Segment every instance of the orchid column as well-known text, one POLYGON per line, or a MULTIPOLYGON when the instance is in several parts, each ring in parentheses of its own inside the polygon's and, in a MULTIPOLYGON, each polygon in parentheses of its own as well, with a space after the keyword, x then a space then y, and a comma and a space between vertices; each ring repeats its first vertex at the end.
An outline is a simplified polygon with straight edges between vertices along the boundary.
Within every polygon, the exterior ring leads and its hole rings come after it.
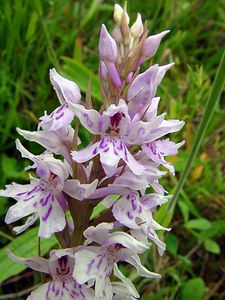
POLYGON ((171 198, 158 181, 165 174, 166 167, 173 175, 175 172, 174 167, 164 159, 168 155, 176 155, 183 142, 176 144, 165 136, 182 128, 185 122, 177 120, 165 120, 166 113, 156 115, 160 99, 156 97, 157 89, 165 74, 173 66, 173 62, 164 66, 152 65, 146 70, 142 71, 142 64, 155 55, 162 38, 170 31, 148 36, 147 27, 143 25, 140 13, 133 25, 129 28, 129 17, 125 9, 116 4, 114 11, 115 26, 111 35, 103 24, 100 32, 99 51, 100 58, 99 75, 102 97, 102 106, 98 112, 93 108, 90 96, 83 102, 79 88, 75 83, 63 77, 54 69, 50 70, 50 79, 61 104, 52 113, 41 116, 37 131, 30 132, 18 128, 18 133, 28 140, 42 145, 46 151, 39 155, 34 155, 24 148, 20 141, 16 140, 16 146, 22 157, 30 160, 33 164, 26 169, 31 171, 29 184, 24 185, 13 183, 0 192, 0 196, 13 198, 18 202, 10 207, 5 219, 6 223, 15 222, 24 217, 28 217, 24 224, 13 228, 16 234, 20 234, 35 223, 39 221, 39 237, 48 238, 55 234, 58 241, 58 247, 50 252, 49 259, 38 257, 20 258, 8 251, 9 256, 13 261, 21 263, 37 271, 49 274, 51 279, 30 295, 27 299, 103 299, 136 299, 140 296, 131 281, 123 275, 119 268, 120 262, 125 262, 133 266, 141 276, 160 279, 160 275, 148 270, 141 264, 139 255, 150 248, 151 244, 155 244, 161 256, 165 250, 167 245, 157 237, 157 230, 170 230, 163 227, 154 220, 154 211, 171 198), (84 148, 79 137, 79 129, 82 125, 93 135, 90 144, 84 148), (105 211, 95 219, 91 218, 93 210, 100 203, 105 206, 105 211), (145 193, 150 186, 153 193, 145 193), (162 164, 165 168, 159 169, 162 164))

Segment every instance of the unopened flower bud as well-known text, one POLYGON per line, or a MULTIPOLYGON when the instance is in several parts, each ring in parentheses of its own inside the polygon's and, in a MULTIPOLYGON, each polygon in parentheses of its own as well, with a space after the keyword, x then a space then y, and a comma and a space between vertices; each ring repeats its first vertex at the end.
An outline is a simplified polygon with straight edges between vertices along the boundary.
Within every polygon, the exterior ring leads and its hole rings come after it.
POLYGON ((121 44, 123 40, 123 38, 121 30, 119 26, 117 25, 116 25, 113 30, 112 33, 112 35, 114 39, 116 42, 121 44))
MULTIPOLYGON (((114 19, 117 24, 120 25, 124 9, 123 11, 123 9, 119 4, 115 4, 114 7, 114 19)), ((129 24, 129 21, 130 19, 126 11, 125 10, 127 24, 129 24)))
POLYGON ((171 31, 169 29, 158 34, 152 35, 147 38, 145 42, 142 50, 142 54, 146 59, 150 58, 155 55, 156 52, 158 48, 163 37, 171 31))
POLYGON ((107 70, 105 63, 102 61, 100 61, 100 75, 102 80, 107 80, 108 71, 107 70))
POLYGON ((131 34, 134 38, 138 38, 142 35, 143 31, 143 26, 142 19, 140 13, 138 13, 137 16, 137 18, 135 22, 132 26, 130 30, 131 34))
POLYGON ((108 32, 104 24, 103 24, 101 29, 99 45, 99 50, 100 56, 103 61, 106 61, 115 63, 117 59, 117 46, 115 41, 108 32))

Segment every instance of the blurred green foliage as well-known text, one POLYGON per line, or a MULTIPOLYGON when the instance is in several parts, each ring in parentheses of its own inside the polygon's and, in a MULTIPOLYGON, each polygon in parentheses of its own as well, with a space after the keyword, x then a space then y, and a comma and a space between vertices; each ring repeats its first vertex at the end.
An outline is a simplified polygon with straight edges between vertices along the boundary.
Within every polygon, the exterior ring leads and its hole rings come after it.
MULTIPOLYGON (((13 180, 24 182, 28 179, 24 169, 26 162, 19 159, 19 155, 16 151, 14 142, 18 135, 15 130, 17 126, 27 130, 35 130, 39 118, 46 109, 50 113, 57 105, 57 98, 51 86, 48 76, 49 69, 54 66, 65 75, 77 82, 85 96, 88 79, 92 78, 92 97, 97 107, 101 101, 98 79, 98 37, 101 24, 105 23, 110 30, 113 26, 112 14, 114 1, 95 0, 91 1, 55 0, 8 0, 0 2, 0 134, 1 153, 0 166, 0 187, 13 180)), ((224 299, 225 271, 225 260, 223 255, 225 227, 225 196, 224 173, 225 142, 223 137, 224 127, 224 102, 221 101, 217 107, 198 156, 194 159, 193 168, 179 197, 171 226, 174 230, 165 236, 168 248, 167 253, 162 257, 158 257, 155 247, 141 258, 146 266, 161 273, 163 277, 160 282, 137 277, 136 273, 124 265, 123 272, 128 274, 140 290, 144 300, 168 299, 189 300, 224 299)), ((143 19, 148 21, 149 32, 153 34, 171 28, 171 33, 164 39, 152 63, 165 64, 174 61, 177 65, 168 72, 159 89, 158 94, 161 98, 160 112, 166 111, 168 118, 184 119, 187 123, 183 131, 172 136, 175 142, 185 139, 186 143, 176 158, 171 158, 178 172, 175 178, 168 176, 161 181, 170 193, 174 191, 190 152, 197 129, 224 49, 225 35, 225 4, 223 0, 214 1, 208 0, 157 0, 147 1, 129 0, 128 5, 131 22, 135 20, 138 10, 142 15, 143 19)), ((6 246, 15 249, 15 253, 23 255, 20 245, 22 238, 35 255, 34 243, 37 241, 32 229, 17 239, 11 232, 11 227, 4 224, 4 216, 11 201, 0 199, 0 233, 1 257, 6 246)), ((26 280, 26 270, 21 277, 3 282, 0 290, 3 294, 21 291, 21 286, 27 288, 40 281, 32 271, 32 279, 26 280)), ((36 144, 22 141, 33 153, 39 153, 42 149, 36 144)), ((11 268, 13 263, 5 258, 4 265, 0 262, 1 270, 11 268)), ((52 241, 46 244, 43 240, 42 248, 43 254, 51 247, 52 241)), ((14 266, 13 272, 8 271, 8 277, 23 270, 14 266)), ((85 132, 80 133, 85 144, 89 141, 85 132)), ((15 296, 15 299, 24 299, 23 296, 15 296)))

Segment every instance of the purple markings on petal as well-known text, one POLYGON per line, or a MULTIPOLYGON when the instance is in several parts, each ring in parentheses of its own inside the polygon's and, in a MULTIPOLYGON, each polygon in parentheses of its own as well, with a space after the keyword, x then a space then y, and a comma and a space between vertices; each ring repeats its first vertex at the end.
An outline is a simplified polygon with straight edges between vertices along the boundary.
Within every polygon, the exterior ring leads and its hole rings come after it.
POLYGON ((63 111, 60 115, 55 117, 56 120, 58 120, 64 116, 64 112, 63 111))
POLYGON ((103 261, 104 257, 104 255, 102 255, 97 265, 98 270, 99 269, 103 261))
POLYGON ((123 148, 123 143, 121 139, 120 142, 119 147, 117 147, 118 150, 122 150, 123 148))
POLYGON ((55 113, 57 114, 61 112, 64 108, 64 107, 68 107, 69 106, 65 104, 67 103, 64 103, 56 109, 55 112, 53 112, 50 116, 55 113))
POLYGON ((127 215, 129 219, 133 219, 134 218, 128 210, 127 215))
POLYGON ((34 198, 36 196, 34 195, 31 196, 23 200, 24 201, 28 201, 34 198))
POLYGON ((103 149, 107 147, 108 145, 108 143, 105 143, 105 139, 103 138, 102 138, 100 143, 99 146, 102 150, 103 149))
POLYGON ((125 147, 124 148, 124 157, 125 161, 129 162, 128 161, 127 151, 125 147))
POLYGON ((27 193, 28 192, 23 192, 16 194, 16 196, 21 196, 27 193))
POLYGON ((51 213, 52 209, 53 209, 52 205, 50 205, 45 215, 43 217, 42 215, 42 220, 45 221, 47 221, 48 218, 51 213))
POLYGON ((137 207, 137 206, 134 199, 131 200, 132 209, 135 211, 137 207))
POLYGON ((40 201, 40 202, 42 206, 46 206, 47 205, 50 198, 52 194, 53 193, 49 193, 47 197, 44 199, 42 198, 40 201))
POLYGON ((84 113, 83 116, 87 125, 89 126, 87 127, 93 127, 94 124, 91 120, 87 113, 84 113))
POLYGON ((88 265, 87 274, 87 276, 90 272, 95 261, 95 259, 92 259, 88 265))
POLYGON ((100 118, 98 125, 98 130, 101 132, 103 132, 104 119, 102 118, 100 118))
POLYGON ((93 155, 96 155, 97 153, 97 147, 93 150, 92 154, 93 152, 93 155))

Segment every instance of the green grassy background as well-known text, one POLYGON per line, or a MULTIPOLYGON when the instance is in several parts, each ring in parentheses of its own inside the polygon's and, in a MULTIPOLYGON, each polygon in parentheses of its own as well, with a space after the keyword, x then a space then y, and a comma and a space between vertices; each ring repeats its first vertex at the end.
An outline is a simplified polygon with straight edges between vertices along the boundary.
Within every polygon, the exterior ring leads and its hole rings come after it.
MULTIPOLYGON (((92 95, 97 107, 101 100, 97 82, 98 56, 97 48, 100 26, 104 22, 111 31, 113 27, 112 13, 114 1, 30 0, 0 1, 0 150, 1 154, 0 165, 0 188, 11 181, 25 182, 28 176, 22 171, 27 162, 22 161, 16 151, 14 142, 18 135, 15 130, 16 126, 29 130, 36 129, 38 119, 46 109, 49 112, 58 105, 57 97, 53 91, 48 76, 49 68, 55 67, 65 75, 78 83, 84 93, 90 76, 92 77, 92 95)), ((160 282, 137 277, 135 272, 122 265, 123 271, 132 279, 140 291, 144 300, 172 299, 185 300, 225 299, 225 261, 224 256, 225 212, 224 160, 225 154, 224 127, 224 103, 222 99, 215 109, 214 114, 199 152, 193 162, 192 169, 178 199, 171 225, 173 229, 170 233, 162 237, 167 241, 168 250, 162 258, 158 257, 155 249, 146 253, 142 258, 145 265, 161 273, 163 277, 160 282)), ((177 64, 167 74, 158 91, 161 101, 160 111, 166 111, 168 118, 184 119, 186 124, 182 132, 173 135, 174 142, 185 138, 186 143, 176 158, 172 158, 177 170, 176 178, 167 176, 161 181, 170 193, 174 192, 191 150, 194 138, 206 104, 224 48, 225 36, 225 4, 223 0, 211 1, 189 0, 153 0, 149 1, 129 0, 128 9, 132 22, 136 17, 136 12, 140 12, 144 20, 148 20, 149 32, 153 34, 171 28, 171 33, 164 39, 152 63, 166 64, 173 61, 177 64)), ((25 291, 40 281, 39 275, 14 264, 7 259, 4 253, 6 247, 13 249, 19 255, 37 254, 35 228, 15 239, 10 226, 4 225, 4 216, 12 200, 0 199, 0 266, 1 274, 0 299, 7 299, 6 294, 10 294, 12 299, 26 299, 25 291)), ((24 142, 24 145, 37 154, 41 149, 37 144, 24 142)), ((46 253, 55 241, 42 241, 42 253, 46 253)))

